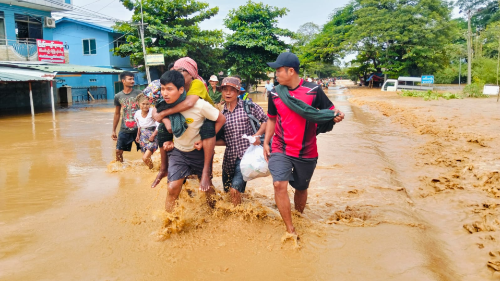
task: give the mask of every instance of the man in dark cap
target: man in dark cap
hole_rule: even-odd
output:
[[[276,77],[280,84],[270,93],[268,103],[268,124],[266,130],[264,145],[264,156],[269,163],[269,169],[273,178],[276,204],[285,223],[287,232],[296,235],[291,216],[291,206],[287,191],[288,182],[295,189],[294,202],[296,211],[303,212],[307,201],[307,190],[316,167],[318,155],[316,134],[332,130],[334,124],[343,121],[344,113],[338,111],[319,86],[315,83],[307,82],[300,78],[299,73],[300,62],[296,55],[288,51],[279,55],[276,61],[267,64],[276,70]],[[271,137],[273,137],[272,148],[270,146]]]

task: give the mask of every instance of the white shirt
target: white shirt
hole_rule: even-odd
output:
[[[267,84],[265,86],[268,91],[272,91],[274,87],[275,86],[271,83]]]
[[[138,110],[135,112],[134,119],[137,123],[137,126],[142,128],[155,127],[156,127],[160,124],[152,118],[152,108],[150,108],[148,113],[146,117],[142,117],[142,110]]]
[[[219,115],[219,110],[214,107],[209,103],[202,99],[198,99],[198,100],[193,107],[180,113],[185,117],[188,128],[186,130],[179,138],[174,137],[174,147],[184,152],[189,152],[194,150],[194,143],[202,139],[199,133],[201,127],[205,119],[216,121]]]

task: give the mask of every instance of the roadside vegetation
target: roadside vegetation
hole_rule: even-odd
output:
[[[446,92],[448,93],[441,93],[434,91],[414,91],[404,90],[398,95],[405,97],[420,97],[427,101],[430,100],[437,100],[441,98],[444,99],[448,100],[453,99],[461,99],[464,97],[462,94],[452,93]]]

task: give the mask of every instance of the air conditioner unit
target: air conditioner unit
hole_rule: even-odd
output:
[[[50,17],[45,17],[44,20],[44,26],[48,28],[55,28],[56,26],[55,19]]]

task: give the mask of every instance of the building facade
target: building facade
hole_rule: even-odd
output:
[[[20,1],[0,0],[0,61],[37,61],[38,57],[36,43],[36,39],[53,40],[53,35],[55,19],[50,16],[52,12],[72,11],[72,0],[26,0]]]
[[[121,44],[126,44],[124,35],[116,32],[111,28],[102,26],[65,17],[56,21],[56,27],[53,33],[54,40],[58,41],[62,41],[69,50],[69,60],[71,64],[109,68],[120,70],[126,70],[138,72],[132,68],[129,57],[122,57],[114,55],[113,49]],[[92,89],[96,95],[101,95],[105,90],[107,99],[113,99],[115,94],[121,90],[121,83],[117,75],[84,75],[79,76],[67,75],[59,75],[56,77],[58,87],[65,85],[71,86],[73,95],[75,101],[79,101],[80,97],[85,98],[88,89]],[[135,77],[136,85],[145,85],[147,82],[144,77],[144,73],[136,73]]]

